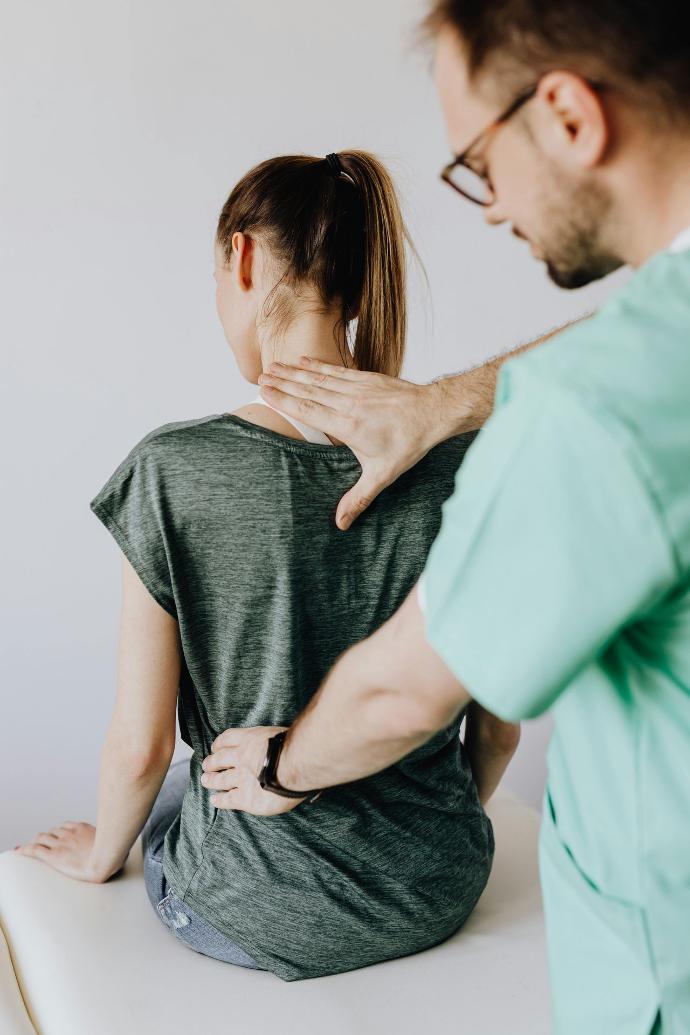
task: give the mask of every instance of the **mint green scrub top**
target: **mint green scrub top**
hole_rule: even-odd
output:
[[[497,386],[495,408],[456,475],[454,493],[443,503],[441,528],[428,557],[418,591],[428,640],[474,699],[505,720],[529,719],[553,708],[555,728],[550,746],[540,843],[540,869],[544,901],[555,1033],[566,1035],[684,1035],[690,1034],[690,241],[685,233],[676,247],[653,255],[598,314],[503,365]]]

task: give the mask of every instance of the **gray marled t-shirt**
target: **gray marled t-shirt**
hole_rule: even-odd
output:
[[[441,522],[441,504],[453,492],[455,473],[474,435],[456,436],[442,443],[382,493],[346,533],[333,523],[338,501],[362,471],[350,448],[297,441],[227,413],[165,424],[141,438],[89,505],[115,538],[155,599],[178,620],[184,656],[177,712],[183,739],[194,751],[183,809],[165,839],[164,872],[176,896],[285,981],[341,972],[424,949],[450,936],[467,918],[487,882],[494,848],[491,824],[482,809],[458,733],[461,717],[398,763],[371,777],[325,791],[317,801],[270,819],[213,807],[200,781],[202,761],[216,736],[229,727],[292,724],[343,650],[371,634],[397,610],[420,575]]]

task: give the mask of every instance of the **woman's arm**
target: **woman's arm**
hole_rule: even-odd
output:
[[[496,789],[505,771],[517,748],[520,738],[520,726],[500,719],[480,706],[475,700],[469,704],[466,714],[464,745],[469,758],[481,805],[486,804]]]
[[[19,847],[20,853],[41,860],[70,877],[96,883],[104,882],[122,867],[149,814],[167,772],[175,746],[177,693],[182,658],[178,622],[154,600],[127,559],[123,556],[123,588],[116,701],[102,753],[99,782],[97,824],[71,821],[38,834],[31,842]]]
[[[146,821],[169,767],[175,746],[177,694],[181,667],[181,649],[178,623],[149,593],[127,559],[123,554],[123,588],[116,701],[102,754],[99,783],[96,831],[91,857],[94,873],[104,881],[121,867]]]

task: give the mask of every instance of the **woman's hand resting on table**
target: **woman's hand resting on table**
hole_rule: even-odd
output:
[[[116,873],[119,873],[122,867],[105,877],[95,871],[91,861],[91,855],[96,832],[95,826],[86,822],[74,821],[67,821],[60,826],[55,827],[48,831],[39,833],[28,843],[14,847],[18,853],[44,862],[65,875],[74,879],[95,883],[103,883]]]
[[[269,738],[289,727],[270,726],[249,728],[231,728],[224,731],[212,742],[210,754],[202,762],[203,774],[201,780],[203,786],[215,792],[210,800],[214,807],[245,812],[262,816],[272,816],[290,811],[303,802],[305,798],[289,798],[264,789],[260,786],[258,778],[265,759]]]

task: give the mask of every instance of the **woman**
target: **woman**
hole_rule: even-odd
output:
[[[361,470],[350,448],[281,415],[259,399],[235,411],[166,424],[143,436],[90,503],[124,552],[124,594],[118,695],[102,761],[97,825],[66,823],[40,835],[21,850],[79,879],[105,881],[120,870],[142,826],[146,884],[151,902],[175,936],[197,951],[246,967],[268,969],[286,981],[335,973],[418,951],[447,938],[466,920],[487,882],[493,853],[492,828],[479,800],[492,790],[514,747],[503,726],[477,710],[468,721],[465,750],[458,737],[461,718],[397,764],[364,780],[327,790],[315,800],[271,820],[216,807],[203,784],[201,762],[220,732],[231,726],[287,726],[304,706],[340,653],[388,620],[419,577],[471,434],[444,441],[382,493],[347,535],[333,521],[338,500]],[[285,156],[267,160],[248,172],[230,194],[219,216],[215,246],[218,313],[241,372],[251,384],[277,356],[288,362],[302,354],[396,377],[401,372],[405,335],[405,230],[392,182],[380,162],[367,152],[351,151],[325,158]],[[169,766],[174,747],[176,703],[183,740],[194,750],[190,760]]]

